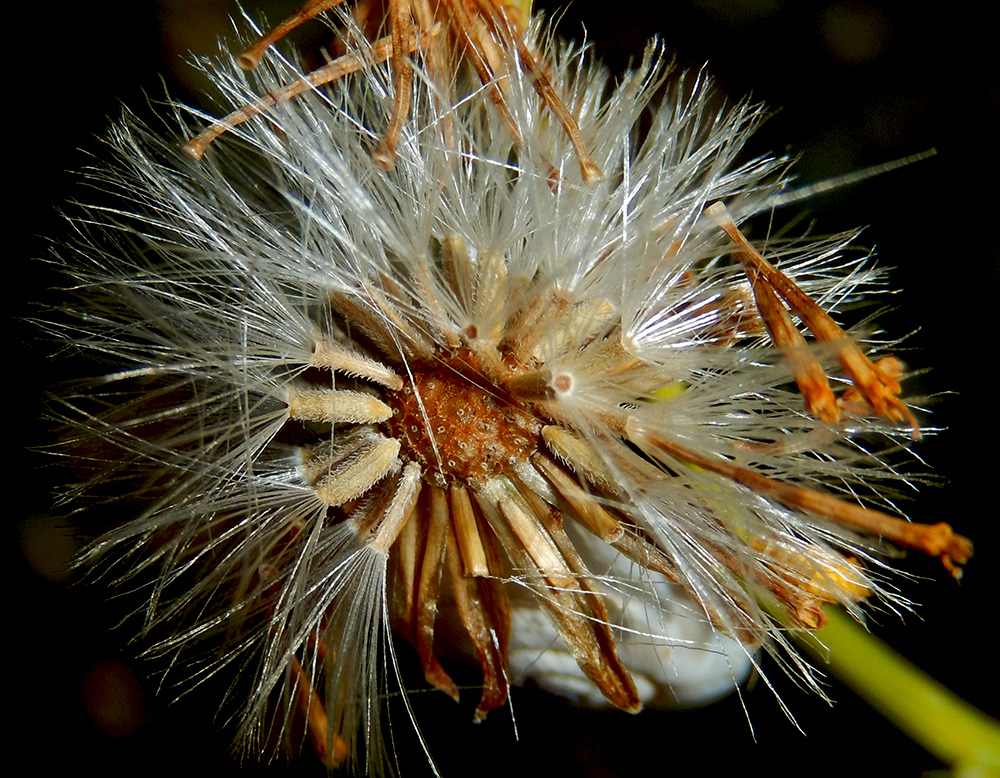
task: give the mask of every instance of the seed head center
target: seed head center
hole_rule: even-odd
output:
[[[393,435],[401,444],[401,453],[404,458],[421,464],[427,478],[442,485],[455,480],[474,483],[497,475],[513,472],[517,465],[525,462],[539,447],[542,422],[482,376],[469,373],[467,362],[456,361],[437,363],[430,369],[413,370],[413,380],[385,400],[394,410],[388,424]]]

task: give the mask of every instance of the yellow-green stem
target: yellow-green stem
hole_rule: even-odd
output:
[[[874,637],[839,608],[827,607],[828,624],[816,634],[800,634],[800,641],[826,668],[914,740],[964,778],[984,776],[1000,776],[1000,723],[968,704]]]

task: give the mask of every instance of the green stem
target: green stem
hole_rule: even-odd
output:
[[[1000,776],[1000,724],[959,698],[869,633],[839,608],[827,607],[826,611],[829,621],[817,634],[800,634],[801,642],[827,669],[934,756],[963,776]]]

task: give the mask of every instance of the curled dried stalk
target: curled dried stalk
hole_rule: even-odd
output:
[[[353,53],[344,54],[296,82],[276,90],[214,123],[184,145],[185,154],[198,161],[216,138],[246,121],[309,90],[328,84],[382,62],[391,61],[394,85],[393,107],[390,120],[372,157],[378,167],[390,171],[395,165],[397,144],[408,114],[413,72],[411,53],[420,52],[432,81],[445,93],[464,60],[472,65],[520,146],[524,144],[517,125],[506,105],[509,90],[510,60],[515,58],[548,109],[552,112],[571,141],[585,183],[594,184],[604,176],[589,152],[578,123],[546,75],[541,56],[526,43],[525,36],[530,10],[529,0],[357,0],[351,11],[359,27],[372,41],[371,58],[366,62]],[[345,0],[310,0],[241,53],[236,61],[245,71],[257,68],[268,49],[299,26],[342,4]]]

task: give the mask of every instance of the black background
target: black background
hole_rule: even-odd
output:
[[[913,368],[933,368],[919,379],[921,391],[941,395],[932,420],[948,431],[921,443],[919,451],[947,483],[924,491],[905,508],[916,521],[948,521],[978,544],[961,586],[951,582],[935,562],[910,557],[905,569],[930,579],[906,591],[922,607],[904,623],[884,615],[872,630],[972,703],[996,715],[995,572],[998,568],[995,487],[997,293],[1000,269],[996,224],[998,86],[990,24],[970,4],[950,3],[919,14],[911,3],[766,0],[599,3],[577,0],[561,20],[563,34],[580,36],[581,25],[612,68],[622,69],[652,35],[660,35],[683,68],[707,66],[719,90],[735,99],[749,94],[778,110],[754,141],[752,150],[801,153],[800,178],[806,182],[937,147],[932,159],[811,201],[805,207],[824,233],[868,224],[862,242],[875,246],[901,292],[888,325],[897,334],[920,326],[905,357]],[[92,593],[40,574],[28,563],[38,517],[46,514],[53,474],[40,468],[41,457],[23,449],[44,434],[36,419],[44,386],[61,375],[59,363],[42,357],[19,318],[47,280],[30,261],[46,251],[41,235],[56,235],[62,229],[53,209],[72,193],[73,169],[123,102],[132,105],[163,95],[160,73],[176,97],[188,99],[182,51],[210,52],[233,7],[225,2],[153,2],[22,5],[8,29],[6,95],[8,222],[15,236],[5,246],[10,361],[5,372],[10,430],[4,553],[9,605],[6,617],[10,761],[44,775],[96,768],[106,775],[226,775],[247,772],[227,756],[228,742],[211,723],[210,699],[169,706],[148,686],[138,687],[122,726],[135,732],[114,738],[97,728],[84,708],[84,679],[96,668],[143,672],[120,648],[127,635],[108,632],[108,617]],[[845,689],[831,681],[832,709],[773,674],[802,731],[793,728],[762,684],[745,695],[746,713],[735,698],[703,711],[638,715],[581,711],[529,689],[512,696],[521,740],[515,742],[508,714],[500,710],[476,728],[469,723],[477,692],[471,690],[461,706],[419,694],[422,721],[445,776],[562,773],[603,776],[771,771],[775,774],[917,775],[941,766]],[[403,734],[403,775],[425,774],[419,753]],[[293,1],[267,3],[271,22],[296,7]],[[322,772],[306,761],[283,769],[308,775]],[[410,731],[396,709],[396,731]],[[46,534],[55,564],[61,552]]]

